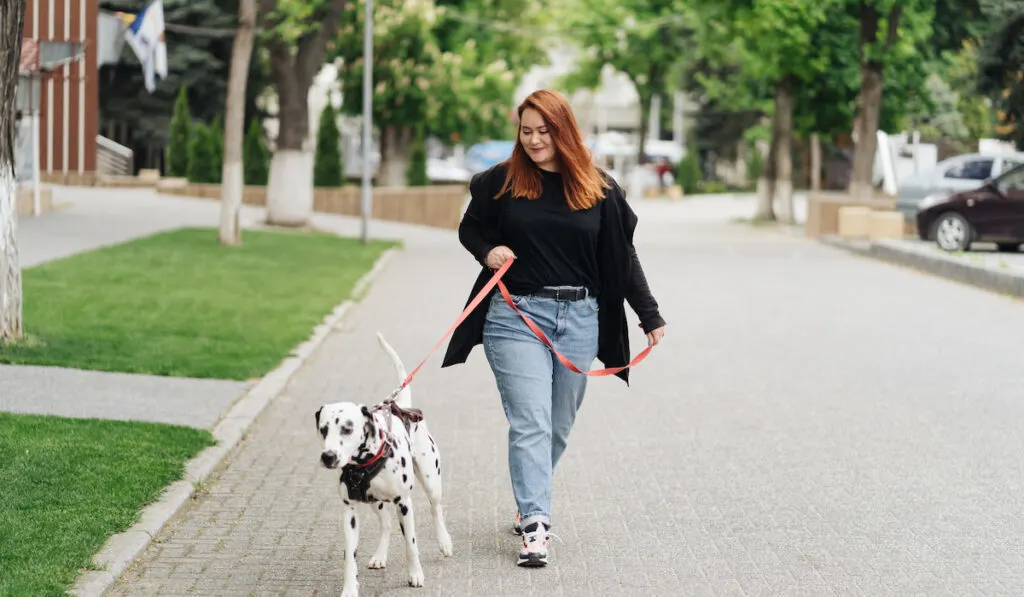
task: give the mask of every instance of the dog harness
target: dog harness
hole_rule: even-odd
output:
[[[388,427],[386,433],[382,425],[378,424],[381,445],[376,454],[366,462],[349,464],[343,467],[340,479],[346,486],[350,498],[362,502],[369,502],[367,494],[371,481],[382,470],[387,459],[393,455],[391,432],[392,417],[388,417],[387,421]],[[423,420],[422,410],[413,408],[405,409],[397,405],[394,401],[387,400],[374,407],[371,411],[386,410],[402,421],[408,433],[412,423]]]

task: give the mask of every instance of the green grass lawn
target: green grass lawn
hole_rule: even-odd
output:
[[[214,441],[208,431],[167,425],[74,419],[0,413],[0,592],[2,596],[40,596],[63,595],[82,569],[91,567],[92,558],[110,535],[123,531],[134,522],[143,506],[156,500],[165,486],[182,478],[185,462]]]
[[[373,242],[365,246],[357,239],[317,233],[245,231],[241,247],[220,246],[214,229],[180,229],[77,255],[23,271],[25,340],[0,349],[0,363],[31,364],[109,371],[242,380],[264,375],[300,343],[334,306],[349,297],[356,282],[393,243]]]

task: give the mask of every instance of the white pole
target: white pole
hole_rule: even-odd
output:
[[[29,79],[30,91],[30,110],[33,115],[32,120],[32,149],[33,155],[32,159],[33,179],[33,211],[35,218],[41,215],[41,209],[40,170],[40,142],[39,138],[40,118],[40,110],[37,104],[37,100],[35,92],[36,88],[36,78]]]
[[[373,0],[366,0],[365,13],[364,48],[363,105],[363,112],[362,193],[361,212],[362,218],[361,235],[363,244],[368,243],[368,226],[372,211],[371,163],[372,99],[373,37]]]

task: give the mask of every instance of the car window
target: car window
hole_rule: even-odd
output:
[[[1021,169],[1001,177],[998,182],[998,187],[1000,192],[1005,194],[1009,191],[1017,191],[1024,190],[1024,169]]]
[[[1002,161],[1001,172],[1006,172],[1021,165],[1023,162],[1019,160],[1003,158]]]
[[[943,175],[947,178],[973,180],[985,180],[991,176],[994,159],[976,159],[965,161],[955,165],[947,169]]]

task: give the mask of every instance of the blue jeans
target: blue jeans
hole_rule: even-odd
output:
[[[495,376],[504,411],[509,422],[508,447],[509,472],[523,527],[535,521],[543,521],[550,527],[553,472],[564,451],[587,385],[587,376],[573,372],[560,363],[552,352],[505,302],[497,291],[489,304],[483,334],[484,352]],[[579,301],[564,301],[534,296],[511,295],[516,306],[541,328],[557,349],[581,370],[589,370],[598,352],[598,302],[591,295]]]

